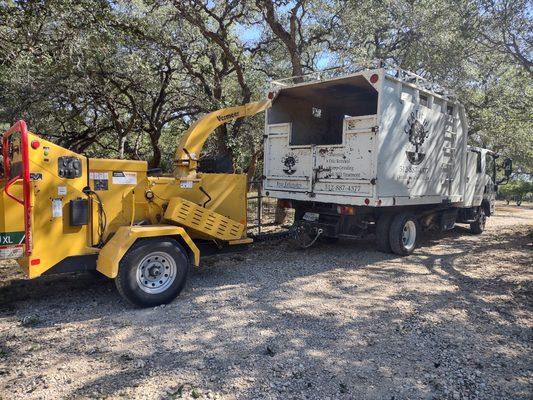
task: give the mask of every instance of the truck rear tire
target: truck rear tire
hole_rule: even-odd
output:
[[[481,234],[485,229],[486,220],[486,216],[485,211],[483,207],[480,207],[479,213],[476,219],[476,221],[470,224],[470,232],[473,234]]]
[[[385,253],[391,253],[392,251],[390,243],[389,234],[391,224],[393,216],[394,215],[386,213],[379,216],[376,225],[376,233],[375,231],[376,239],[376,246],[378,251]]]
[[[175,299],[182,290],[185,284],[188,272],[189,260],[186,252],[178,242],[169,238],[154,238],[139,240],[126,254],[120,262],[118,274],[115,279],[115,283],[120,294],[127,300],[135,305],[143,307],[155,306],[168,303]]]
[[[416,247],[418,236],[420,229],[419,224],[415,216],[409,213],[401,213],[394,217],[390,226],[389,235],[391,250],[396,254],[404,256],[412,253]]]

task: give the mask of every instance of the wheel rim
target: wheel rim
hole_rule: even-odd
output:
[[[480,219],[480,225],[481,229],[483,229],[484,231],[486,220],[486,216],[484,212],[481,212]]]
[[[416,239],[416,226],[414,222],[410,220],[408,220],[404,225],[402,233],[402,241],[403,245],[406,250],[411,250],[414,246]]]
[[[176,278],[177,272],[177,268],[174,259],[164,252],[152,252],[145,256],[139,263],[137,268],[136,277],[137,283],[141,290],[150,294],[155,294],[162,293],[170,287]]]

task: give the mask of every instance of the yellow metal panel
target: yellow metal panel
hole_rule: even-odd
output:
[[[8,197],[4,190],[4,185],[5,181],[2,181],[2,185],[0,187],[0,247],[5,246],[9,248],[15,245],[20,245],[23,250],[24,248],[24,207],[12,199]],[[10,188],[10,193],[17,198],[22,199],[23,197],[22,181],[17,181]],[[25,274],[28,274],[27,265],[24,265]]]
[[[19,264],[26,270],[30,278],[38,276],[67,257],[89,253],[88,248],[90,235],[88,225],[78,226],[71,226],[69,218],[69,200],[88,197],[81,191],[87,184],[86,158],[43,139],[33,134],[29,134],[29,141],[38,140],[40,145],[36,149],[29,147],[30,171],[34,174],[41,174],[41,178],[31,181],[31,188],[33,208],[32,217],[33,248],[31,258],[23,258],[18,260]],[[82,169],[82,174],[80,178],[68,179],[58,176],[58,159],[62,156],[74,156],[80,158]],[[61,212],[54,216],[52,209],[53,200],[59,203]],[[31,260],[35,260],[32,266]]]
[[[198,205],[192,202],[179,197],[176,197],[171,199],[164,215],[165,219],[186,227],[206,237],[226,241],[236,240],[241,238],[245,227],[245,225],[226,217],[225,216]]]
[[[105,238],[122,226],[131,225],[131,220],[134,216],[136,221],[147,218],[145,211],[137,211],[137,207],[147,207],[146,200],[144,197],[144,191],[142,197],[138,199],[141,203],[137,205],[134,201],[134,190],[138,185],[146,180],[147,164],[145,161],[139,161],[108,159],[97,159],[89,158],[89,180],[91,189],[95,190],[102,201],[106,215],[107,223],[106,230],[104,234]],[[92,245],[98,242],[98,206],[96,201],[93,197],[92,218],[95,222],[92,227]],[[113,175],[118,173],[132,173],[132,179],[129,181],[122,180],[119,184],[117,178]],[[107,189],[103,190],[99,190],[95,188],[95,179],[102,178],[107,182]]]
[[[97,263],[97,270],[110,278],[115,278],[118,272],[119,262],[137,239],[142,238],[169,236],[181,236],[193,254],[194,260],[194,265],[199,265],[200,257],[200,253],[198,248],[183,228],[169,225],[148,225],[146,226],[124,226],[119,228],[114,235],[105,245],[101,250],[98,256]]]
[[[0,198],[0,232],[24,232],[24,210],[23,206],[7,196],[7,195],[3,189],[3,183],[0,188],[1,189]],[[10,193],[17,198],[23,199],[22,181],[18,181],[10,187]]]
[[[145,161],[132,160],[114,159],[103,159],[89,158],[90,170],[103,170],[128,171],[147,172],[147,162]]]
[[[180,180],[172,177],[150,177],[135,189],[137,207],[135,212],[137,220],[144,218],[150,219],[153,223],[160,223],[161,219],[164,214],[164,207],[172,198],[179,197],[195,203],[224,216],[246,226],[246,208],[247,202],[246,198],[247,186],[246,174],[199,174],[197,179],[193,181]],[[153,199],[147,202],[144,194],[149,190],[153,193]],[[191,232],[191,237],[199,237],[195,232]]]

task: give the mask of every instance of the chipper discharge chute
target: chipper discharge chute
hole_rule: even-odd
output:
[[[0,259],[15,259],[30,278],[54,273],[95,270],[115,280],[119,293],[136,305],[151,306],[168,302],[175,298],[183,288],[190,265],[199,265],[200,252],[196,244],[200,241],[215,241],[220,246],[252,242],[246,235],[246,201],[247,183],[245,174],[198,172],[199,156],[206,140],[216,127],[232,120],[261,112],[270,106],[270,99],[212,112],[195,123],[181,138],[176,153],[174,174],[170,176],[153,176],[144,161],[87,158],[28,132],[25,121],[20,121],[3,135],[3,178],[0,190]]]

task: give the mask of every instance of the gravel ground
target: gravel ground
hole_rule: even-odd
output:
[[[170,305],[142,310],[132,308],[120,299],[112,282],[83,274],[25,280],[13,264],[0,265],[0,399],[108,398],[163,399],[191,398],[256,399],[525,399],[533,398],[532,325],[533,207],[500,206],[483,236],[471,236],[466,229],[458,227],[445,235],[426,237],[414,255],[404,258],[377,253],[370,241],[326,243],[305,251],[292,248],[288,242],[255,244],[248,252],[206,258],[203,267],[194,273],[182,295]]]

